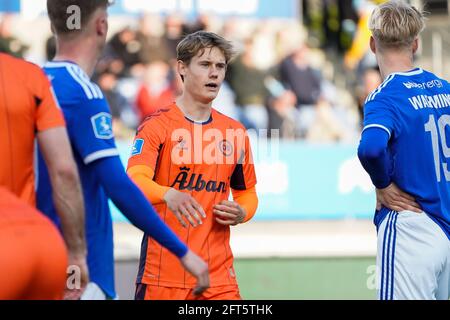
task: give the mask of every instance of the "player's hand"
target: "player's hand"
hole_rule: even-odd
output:
[[[412,211],[418,213],[422,213],[422,210],[419,204],[415,201],[414,197],[403,191],[399,188],[392,182],[389,186],[383,189],[376,189],[377,206],[377,210],[380,210],[382,205],[392,210],[399,212],[406,210]]]
[[[206,218],[206,214],[203,209],[201,205],[190,195],[177,190],[171,187],[164,195],[164,199],[170,210],[174,213],[176,217],[183,227],[188,227],[184,219],[187,219],[192,226],[195,227],[202,224],[202,218]]]
[[[209,276],[208,265],[198,256],[190,250],[180,259],[180,260],[185,269],[193,275],[197,280],[196,286],[193,291],[194,295],[199,295],[205,291],[209,286]]]
[[[89,282],[89,274],[85,255],[73,254],[69,253],[68,262],[68,266],[77,266],[78,270],[73,275],[69,275],[69,277],[75,277],[75,284],[78,284],[74,287],[76,288],[68,287],[73,285],[72,280],[68,278],[65,289],[63,299],[66,300],[79,300]]]
[[[236,202],[224,200],[219,203],[213,206],[213,212],[216,216],[215,220],[220,224],[225,225],[236,225],[241,223],[245,220],[246,214],[245,210]]]

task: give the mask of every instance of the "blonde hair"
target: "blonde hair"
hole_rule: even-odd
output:
[[[369,20],[369,28],[378,45],[387,48],[403,48],[410,47],[416,38],[425,27],[425,19],[424,14],[404,1],[400,0],[392,0],[384,3],[375,8]]]

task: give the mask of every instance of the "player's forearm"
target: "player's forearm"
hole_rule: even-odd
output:
[[[73,162],[73,166],[69,166],[65,169],[59,169],[55,172],[49,171],[52,184],[53,194],[53,199],[56,210],[60,218],[64,238],[70,254],[75,255],[85,255],[86,253],[84,209],[84,203],[79,179],[75,164]]]
[[[382,189],[388,186],[391,182],[391,178],[389,174],[389,156],[387,152],[388,141],[389,137],[384,131],[377,128],[373,128],[364,130],[358,150],[358,156],[362,165],[369,175],[376,188]]]
[[[93,163],[94,169],[104,189],[106,194],[132,224],[153,238],[160,244],[180,258],[186,254],[188,250],[186,246],[160,218],[139,188],[134,184],[126,174],[118,156],[110,158],[102,159]]]
[[[166,186],[162,186],[153,180],[154,173],[152,169],[147,166],[140,165],[138,166],[134,166],[128,169],[127,172],[130,177],[133,181],[139,188],[143,192],[146,197],[152,204],[163,203],[164,201],[164,196],[170,187]]]
[[[236,190],[232,189],[233,200],[239,204],[246,212],[246,214],[245,218],[243,222],[246,222],[253,218],[256,212],[258,205],[258,199],[255,187],[245,190]]]

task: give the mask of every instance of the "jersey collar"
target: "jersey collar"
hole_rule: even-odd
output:
[[[395,72],[390,74],[389,76],[399,75],[404,76],[412,76],[417,75],[423,73],[423,69],[419,68],[415,68],[411,70],[406,72]]]

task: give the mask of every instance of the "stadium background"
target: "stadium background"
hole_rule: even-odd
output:
[[[110,11],[110,41],[94,77],[110,99],[118,147],[125,166],[128,157],[135,127],[155,101],[163,101],[161,91],[176,96],[178,88],[172,72],[173,56],[161,50],[163,44],[170,50],[182,32],[205,29],[220,33],[234,42],[240,54],[231,68],[232,72],[215,105],[219,110],[244,122],[250,129],[257,173],[260,204],[255,218],[250,223],[232,228],[232,245],[236,260],[235,266],[243,297],[247,299],[371,299],[375,298],[374,275],[376,236],[371,220],[375,201],[373,189],[355,154],[361,126],[361,101],[380,81],[373,72],[374,61],[367,49],[367,30],[365,21],[375,2],[360,0],[277,0],[216,1],[210,0],[116,0]],[[45,0],[2,0],[0,4],[0,49],[42,65],[52,54],[51,32],[45,13]],[[446,1],[412,1],[414,5],[425,8],[429,13],[426,30],[422,36],[422,47],[416,58],[419,65],[447,78],[450,72],[450,61],[445,53],[450,47],[449,18],[450,4]],[[141,233],[131,226],[111,203],[114,220],[117,288],[121,299],[132,299],[141,237]],[[293,75],[302,83],[319,79],[319,93],[311,97],[282,76],[283,63],[295,53],[310,72]],[[137,54],[144,44],[158,53],[144,57]],[[148,94],[158,92],[161,96],[138,100],[145,88]],[[239,77],[246,74],[256,86],[246,91],[239,88],[249,86],[248,80]],[[258,113],[246,113],[246,105],[259,105]],[[271,129],[279,130],[279,140]],[[252,129],[267,129],[258,134]],[[143,35],[152,41],[142,40]],[[260,119],[266,120],[262,127]]]

